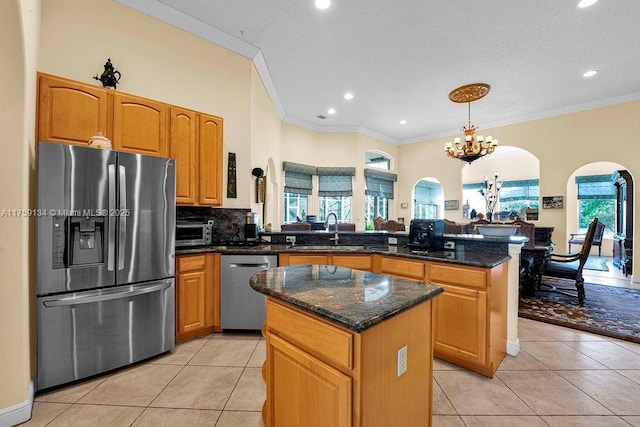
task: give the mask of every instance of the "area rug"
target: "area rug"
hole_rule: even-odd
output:
[[[584,266],[584,269],[600,271],[609,271],[609,270],[606,264],[607,263],[607,259],[606,258],[590,256],[587,260]]]
[[[521,296],[519,306],[519,316],[522,317],[625,340],[640,343],[640,291],[632,289],[585,283],[585,301],[582,307],[578,304],[577,298],[553,292],[536,292],[535,296]],[[553,284],[570,289],[574,289],[573,282],[558,280]],[[549,282],[549,278],[545,278],[545,282]]]

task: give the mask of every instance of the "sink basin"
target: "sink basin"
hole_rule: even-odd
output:
[[[489,237],[507,237],[511,236],[515,234],[519,225],[495,224],[479,224],[475,226],[476,228],[481,235]]]

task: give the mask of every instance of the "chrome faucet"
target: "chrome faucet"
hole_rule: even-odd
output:
[[[334,241],[334,245],[338,245],[339,244],[338,225],[338,219],[336,213],[332,212],[331,212],[327,215],[324,226],[325,224],[326,231],[329,231],[329,219],[332,215],[335,220],[335,228],[334,237],[329,239]]]

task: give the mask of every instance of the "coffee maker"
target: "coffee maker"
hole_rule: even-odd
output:
[[[244,226],[244,232],[245,240],[250,241],[254,241],[258,240],[259,228],[259,214],[252,212],[247,212],[246,217],[246,222]]]
[[[418,251],[422,252],[427,251],[438,251],[444,249],[444,241],[443,237],[444,231],[444,220],[426,219],[415,219],[410,222],[409,241],[407,245],[412,251]]]

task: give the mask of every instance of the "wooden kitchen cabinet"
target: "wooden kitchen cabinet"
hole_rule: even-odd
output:
[[[38,141],[45,141],[79,145],[87,145],[90,138],[100,132],[108,138],[112,139],[112,124],[109,119],[112,114],[112,107],[108,98],[109,93],[103,88],[83,84],[62,78],[45,74],[39,74],[38,94],[37,135]]]
[[[388,426],[431,425],[432,399],[432,338],[431,334],[432,302],[426,301],[359,333],[340,327],[268,296],[267,301],[267,319],[263,330],[267,345],[266,358],[263,368],[263,377],[267,385],[267,396],[263,410],[263,421],[266,426]],[[408,348],[408,370],[401,377],[397,376],[397,350],[403,346]]]
[[[375,255],[374,258],[374,272],[384,274],[421,281],[424,281],[425,271],[425,262],[423,261],[405,259],[387,256]]]
[[[222,202],[222,149],[223,119],[178,107],[170,107],[170,156],[176,159],[176,204],[181,205],[197,205],[220,206]]]
[[[220,285],[219,281],[220,259],[220,253],[205,253],[207,254],[186,255],[176,256],[176,343],[199,336],[208,334],[216,330],[220,330],[220,316],[219,312],[220,300]]]
[[[372,271],[372,256],[367,254],[329,254],[307,253],[281,253],[279,256],[278,266],[303,265],[331,265],[367,271]]]
[[[507,284],[506,262],[491,269],[466,266],[459,266],[427,262],[425,279],[427,283],[444,287],[444,293],[434,300],[434,356],[492,378],[506,352]]]
[[[168,104],[132,95],[117,92],[113,94],[114,116],[112,145],[114,150],[167,157],[168,153],[167,125]]]

